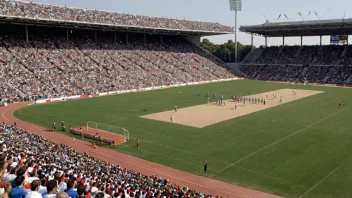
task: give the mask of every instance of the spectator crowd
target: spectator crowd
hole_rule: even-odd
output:
[[[248,78],[265,80],[288,81],[295,81],[315,83],[338,84],[351,84],[352,76],[352,47],[347,45],[332,45],[328,46],[275,46],[264,48],[260,56],[250,64],[243,64],[241,68],[246,74]]]
[[[87,39],[66,40],[62,38],[38,38],[31,42],[27,42],[16,37],[17,36],[0,36],[0,81],[3,85],[0,90],[0,97],[10,98],[25,96],[30,98],[40,96],[50,97],[91,94],[113,91],[134,89],[164,85],[229,78],[236,76],[214,60],[208,54],[180,37],[160,43],[147,40],[143,42],[136,40],[129,43],[117,42],[102,39],[98,42]]]
[[[167,179],[156,176],[158,175],[148,176],[96,159],[84,153],[80,153],[67,146],[60,144],[55,144],[45,139],[40,135],[28,133],[27,131],[2,123],[0,126],[0,131],[2,134],[0,144],[0,193],[1,197],[18,198],[113,198],[194,198],[212,197],[187,188],[188,187],[181,187],[171,184]]]
[[[43,19],[60,20],[91,23],[98,24],[106,24],[120,26],[134,26],[148,28],[159,28],[181,30],[203,31],[212,32],[232,32],[232,28],[227,26],[221,25],[217,23],[193,21],[156,17],[129,14],[109,12],[85,9],[73,8],[65,6],[59,6],[46,4],[42,4],[34,2],[29,2],[10,0],[0,0],[0,15],[13,16],[35,19]]]

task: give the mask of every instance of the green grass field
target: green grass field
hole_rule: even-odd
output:
[[[41,105],[35,105],[16,111],[15,116],[26,121],[49,128],[54,121],[58,123],[64,120],[66,125],[79,126],[86,125],[87,120],[122,127],[128,129],[132,138],[130,142],[115,147],[117,151],[198,175],[203,175],[202,170],[203,161],[207,159],[209,171],[206,176],[215,179],[286,197],[349,197],[351,189],[352,177],[352,124],[351,120],[352,112],[352,89],[304,86],[242,80],[219,83],[208,84],[110,96]],[[275,90],[284,88],[307,89],[326,91],[319,94],[279,106],[200,129],[163,122],[140,118],[139,116],[173,109],[176,104],[179,108],[201,104],[205,104],[207,100],[206,93],[209,92],[230,97],[230,94],[245,95]],[[141,150],[135,150],[135,138],[141,139]],[[347,105],[340,110],[336,105],[344,100]],[[199,90],[201,97],[195,96]],[[141,111],[147,108],[147,112]]]

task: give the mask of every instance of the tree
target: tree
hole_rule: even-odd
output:
[[[200,45],[203,48],[212,54],[220,59],[225,62],[234,62],[235,60],[235,44],[232,40],[228,40],[226,43],[218,45],[213,44],[212,42],[207,39],[203,39]],[[244,60],[244,59],[251,50],[251,46],[247,45],[244,45],[239,42],[237,43],[238,47],[238,61],[240,62]]]

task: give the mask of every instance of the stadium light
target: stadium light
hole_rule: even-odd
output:
[[[242,0],[229,0],[230,11],[235,11],[235,26],[234,30],[235,36],[235,63],[237,63],[237,12],[242,10]]]

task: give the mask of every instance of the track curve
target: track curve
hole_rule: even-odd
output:
[[[93,148],[90,143],[77,139],[73,143],[71,138],[60,133],[54,132],[49,132],[48,129],[20,120],[14,117],[13,114],[16,110],[26,107],[33,102],[25,102],[23,103],[17,103],[4,107],[0,107],[0,111],[1,115],[0,120],[11,125],[16,122],[17,126],[30,132],[43,135],[47,139],[58,144],[64,144],[69,146],[80,152],[85,152],[99,159],[107,161],[113,164],[118,164],[123,167],[147,175],[158,175],[159,177],[166,178],[171,181],[171,182],[180,186],[186,186],[199,192],[208,194],[234,198],[247,198],[251,197],[256,198],[274,198],[279,196],[273,195],[223,182],[216,180],[191,174],[138,158],[104,148]]]

